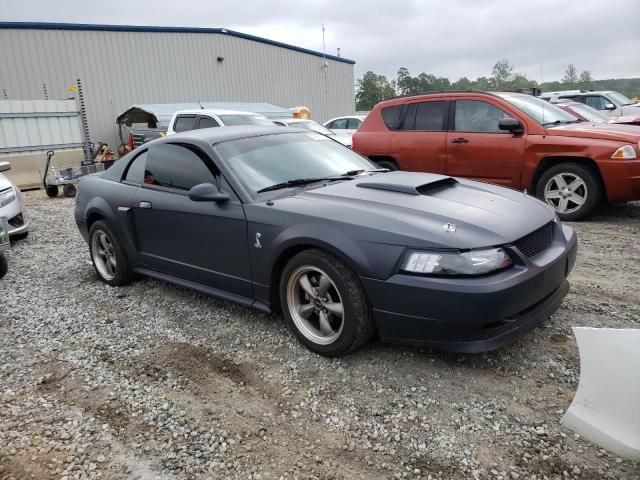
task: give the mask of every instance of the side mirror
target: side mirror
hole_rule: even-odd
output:
[[[0,173],[3,172],[11,170],[11,164],[8,162],[0,162]]]
[[[604,107],[606,111],[607,110],[615,110],[616,108],[616,106],[612,103],[606,103]]]
[[[217,186],[211,183],[205,183],[196,185],[190,189],[188,196],[192,201],[201,202],[212,202],[221,203],[229,200],[229,196],[218,188]]]
[[[524,132],[524,128],[520,121],[510,117],[502,118],[498,123],[498,129],[508,131],[513,134],[520,134]]]

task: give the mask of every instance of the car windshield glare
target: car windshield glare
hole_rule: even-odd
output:
[[[568,108],[587,120],[587,121],[597,123],[607,123],[610,118],[609,116],[596,110],[592,108],[587,105],[580,104],[578,105],[572,105],[568,107]]]
[[[555,124],[573,123],[578,121],[576,117],[553,104],[541,99],[530,95],[522,94],[498,94],[503,99],[539,123],[545,126],[551,126]]]
[[[218,154],[249,191],[256,192],[270,186],[295,180],[341,176],[350,171],[363,170],[379,170],[378,166],[335,141],[313,132],[289,133],[267,135],[223,142],[216,145],[215,149]]]
[[[225,115],[219,115],[220,120],[221,119],[225,126],[231,126],[254,125],[269,126],[273,126],[273,122],[264,117],[256,115],[252,115],[230,114]]]
[[[631,99],[630,99],[624,95],[618,92],[610,92],[606,94],[609,99],[613,101],[616,104],[620,106],[633,104],[632,103]]]
[[[293,122],[289,125],[293,127],[301,128],[323,134],[324,135],[335,135],[335,133],[329,129],[313,121],[303,121],[301,122]]]

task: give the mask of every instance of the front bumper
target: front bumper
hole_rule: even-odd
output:
[[[600,170],[606,190],[607,200],[610,202],[624,202],[636,200],[640,200],[640,160],[624,159],[613,159],[608,158],[597,160],[597,164]]]
[[[470,353],[493,350],[527,333],[543,322],[558,309],[569,288],[566,278],[574,265],[577,251],[577,240],[572,228],[554,222],[553,243],[547,250],[529,260],[515,248],[509,248],[515,264],[505,271],[477,278],[440,278],[396,274],[386,280],[362,278],[363,285],[372,304],[374,318],[382,341],[433,347],[438,349]]]
[[[9,223],[9,236],[18,236],[26,234],[29,230],[30,220],[25,207],[24,202],[20,193],[19,192],[16,200],[0,209],[0,217],[6,217]]]

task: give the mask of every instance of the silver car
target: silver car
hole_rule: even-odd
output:
[[[11,169],[11,164],[8,162],[0,162],[0,217],[6,217],[9,225],[9,234],[12,239],[17,239],[26,237],[29,229],[29,221],[23,196],[18,187],[2,173]]]

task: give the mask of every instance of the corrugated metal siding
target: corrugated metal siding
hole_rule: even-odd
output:
[[[82,144],[82,135],[80,117],[74,100],[50,101],[43,100],[25,101],[0,100],[0,155],[18,152],[31,152],[51,149],[76,148]]]
[[[79,77],[82,81],[92,141],[107,140],[112,147],[118,145],[115,118],[132,104],[214,101],[266,102],[285,107],[304,105],[311,107],[313,118],[321,122],[335,116],[352,113],[354,109],[354,72],[352,64],[327,59],[327,66],[323,67],[323,58],[296,51],[220,33],[99,31],[12,29],[0,29],[0,91],[6,90],[9,99],[44,98],[43,83],[47,86],[49,98],[68,98],[67,86],[75,84]],[[221,62],[216,61],[219,56],[225,59]]]

